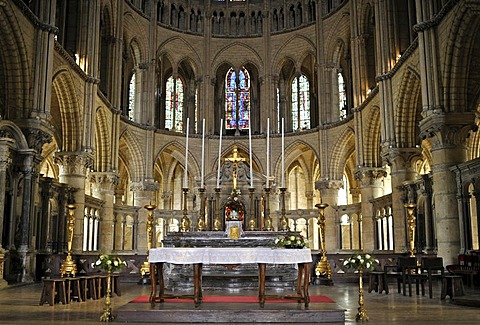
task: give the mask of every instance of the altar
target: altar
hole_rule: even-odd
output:
[[[266,248],[262,247],[254,248],[218,248],[204,247],[200,248],[156,248],[149,251],[150,270],[152,290],[151,288],[150,302],[153,305],[158,302],[163,302],[165,291],[163,272],[163,267],[164,263],[184,265],[190,264],[193,265],[194,288],[194,293],[190,296],[198,307],[202,301],[202,265],[223,265],[258,264],[258,281],[259,303],[262,308],[265,303],[265,277],[267,264],[292,264],[297,266],[298,274],[296,288],[296,294],[283,297],[294,299],[304,303],[307,308],[309,304],[309,298],[308,289],[310,278],[310,265],[312,261],[311,252],[309,249],[294,249]],[[160,285],[157,291],[157,281]]]

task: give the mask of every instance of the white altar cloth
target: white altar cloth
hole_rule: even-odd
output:
[[[154,248],[149,251],[149,262],[153,263],[162,262],[177,264],[194,264],[198,263],[205,264],[239,264],[254,263],[277,264],[292,264],[312,262],[311,250],[306,248],[300,249],[287,249],[258,247],[252,248],[236,247],[222,248],[202,247],[194,248],[166,247],[164,248]]]

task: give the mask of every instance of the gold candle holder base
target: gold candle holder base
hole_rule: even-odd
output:
[[[358,322],[369,321],[369,318],[366,312],[366,308],[364,306],[364,300],[363,279],[363,269],[359,269],[359,303],[358,312],[356,315],[356,321]]]
[[[65,275],[70,275],[74,278],[76,273],[77,273],[77,268],[75,263],[72,259],[71,255],[69,253],[64,261],[62,262],[59,273],[60,273],[61,277],[62,277]]]
[[[103,322],[108,322],[113,321],[115,317],[112,313],[111,302],[111,272],[109,271],[107,275],[107,285],[105,299],[104,307],[104,311],[102,315],[100,317],[100,321]]]

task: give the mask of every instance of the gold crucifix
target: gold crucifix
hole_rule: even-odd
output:
[[[238,150],[237,146],[234,146],[232,156],[224,159],[233,163],[233,170],[232,175],[233,173],[233,188],[236,189],[237,187],[237,170],[238,164],[239,162],[246,161],[246,159],[239,156],[238,154]]]

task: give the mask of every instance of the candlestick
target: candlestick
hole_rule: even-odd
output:
[[[285,149],[284,132],[284,118],[282,118],[281,123],[281,143],[282,149],[281,147],[282,153],[282,163],[281,170],[282,174],[281,179],[281,187],[284,188],[285,186],[285,168],[284,153]]]
[[[266,188],[269,188],[269,176],[270,171],[269,164],[270,164],[269,160],[269,156],[270,152],[269,145],[270,140],[269,137],[269,118],[267,118],[267,148],[266,165],[267,163],[266,170]]]
[[[201,179],[200,188],[204,189],[204,167],[205,149],[205,119],[203,119],[203,123],[202,140],[202,148],[201,167]]]
[[[249,151],[250,167],[250,187],[253,188],[253,178],[252,161],[252,146],[251,129],[251,121],[249,121],[249,147],[250,153]]]
[[[186,123],[186,145],[185,160],[185,164],[184,183],[184,188],[188,188],[188,166],[188,146],[189,128],[189,118],[187,118]]]
[[[221,153],[222,141],[223,123],[223,118],[221,119],[220,128],[220,138],[219,142],[218,161],[217,178],[217,182],[216,187],[219,188],[220,186],[220,179],[221,161]]]

